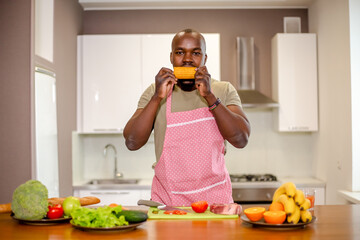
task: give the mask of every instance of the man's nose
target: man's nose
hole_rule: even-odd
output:
[[[183,62],[193,62],[192,55],[191,53],[185,53],[183,60]]]

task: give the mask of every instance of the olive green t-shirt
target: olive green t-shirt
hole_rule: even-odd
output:
[[[175,85],[172,95],[172,104],[171,106],[172,112],[188,111],[204,107],[209,107],[205,99],[199,95],[198,91],[196,90],[190,92],[182,91],[179,87]],[[222,103],[226,106],[231,105],[237,105],[241,107],[241,102],[236,90],[231,83],[223,81],[218,81],[211,78],[211,89],[215,96],[220,99]],[[154,137],[156,160],[157,162],[159,160],[162,152],[165,135],[166,125],[166,97],[161,102],[155,119],[154,128]],[[138,109],[144,108],[148,103],[151,99],[155,92],[155,83],[153,83],[145,90],[140,99],[138,103]]]

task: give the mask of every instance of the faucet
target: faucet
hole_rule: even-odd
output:
[[[108,155],[107,154],[107,150],[108,148],[112,148],[114,152],[114,162],[115,160],[114,164],[115,166],[114,173],[114,178],[116,179],[121,178],[123,177],[123,173],[119,172],[118,173],[117,162],[117,152],[115,146],[111,144],[107,144],[104,149],[104,156]]]

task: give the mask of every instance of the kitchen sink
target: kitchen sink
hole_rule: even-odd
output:
[[[139,181],[139,179],[124,179],[118,178],[120,179],[94,179],[88,182],[88,184],[94,185],[109,184],[137,184]]]

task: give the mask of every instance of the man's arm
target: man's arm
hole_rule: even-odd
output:
[[[136,111],[126,125],[124,129],[125,144],[129,150],[137,150],[146,144],[152,131],[157,110],[161,100],[154,95],[144,109],[137,109]]]
[[[222,136],[230,143],[234,146],[238,148],[242,148],[247,145],[250,132],[250,125],[248,120],[244,112],[240,107],[241,106],[233,105],[226,106],[220,103],[212,112]],[[216,102],[216,96],[211,92],[210,75],[207,70],[206,66],[201,66],[198,70],[195,75],[195,81],[196,87],[200,95],[204,97],[208,104],[210,106]]]
[[[155,92],[154,94],[146,106],[142,109],[137,109],[133,116],[131,118],[126,125],[124,129],[125,144],[129,150],[137,150],[144,146],[148,140],[154,125],[155,117],[161,101],[166,96],[173,86],[177,81],[173,73],[173,71],[167,68],[162,68],[156,76],[155,79]]]
[[[230,143],[235,147],[239,148],[243,148],[247,145],[250,132],[250,125],[248,120],[245,114],[239,106],[235,105],[224,106],[223,104],[219,104],[212,112],[222,136]],[[215,95],[214,97],[214,103],[216,100]]]

